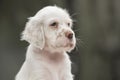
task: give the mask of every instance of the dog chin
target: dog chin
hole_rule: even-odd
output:
[[[69,52],[73,50],[75,46],[75,42],[73,41],[74,42],[70,42],[62,43],[58,42],[56,46],[56,44],[50,44],[51,49],[56,52],[65,51],[65,52]]]
[[[70,52],[74,49],[75,45],[76,44],[70,43],[69,44],[63,45],[59,47],[58,48],[58,49],[63,51]]]
[[[65,48],[67,52],[71,52],[74,48],[75,47],[74,44],[69,44],[68,47]]]

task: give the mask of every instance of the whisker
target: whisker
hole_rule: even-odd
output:
[[[87,48],[87,46],[84,42],[84,41],[78,38],[76,38],[76,40],[78,44],[77,45]]]
[[[70,16],[73,17],[79,14],[80,13],[74,13]]]
[[[78,29],[76,30],[73,31],[76,32],[80,30],[81,29]]]

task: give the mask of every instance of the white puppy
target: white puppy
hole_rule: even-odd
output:
[[[74,49],[76,42],[75,35],[71,28],[72,26],[72,20],[67,12],[67,11],[55,6],[48,6],[38,11],[38,12],[35,16],[31,17],[27,23],[25,29],[22,34],[22,40],[25,40],[30,43],[30,44],[27,51],[26,58],[26,59],[22,67],[18,73],[16,77],[16,80],[73,80],[73,76],[71,72],[71,62],[66,52],[68,51],[69,52],[73,49]]]

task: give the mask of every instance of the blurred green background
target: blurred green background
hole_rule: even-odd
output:
[[[33,16],[37,11],[46,6],[51,5],[56,5],[67,9],[72,17],[73,20],[75,20],[74,24],[74,28],[73,28],[76,34],[77,40],[77,46],[74,51],[70,54],[72,62],[73,62],[72,67],[72,72],[75,76],[75,80],[120,80],[120,0],[0,0],[0,80],[14,80],[14,78],[16,74],[20,68],[25,58],[26,49],[28,45],[28,43],[24,41],[22,43],[20,40],[20,35],[23,30],[28,17]]]

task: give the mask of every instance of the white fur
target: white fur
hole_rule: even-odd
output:
[[[22,40],[25,40],[30,43],[30,44],[27,50],[26,59],[22,67],[18,73],[16,77],[16,80],[73,80],[73,76],[71,72],[71,62],[68,55],[67,55],[66,51],[70,51],[73,49],[74,49],[76,43],[75,36],[75,35],[71,28],[72,24],[72,20],[67,12],[67,11],[55,6],[49,6],[40,10],[35,16],[30,18],[26,25],[25,29],[22,34]],[[73,38],[71,40],[67,38],[71,32],[73,34]],[[53,24],[55,22],[58,24]],[[69,22],[69,26],[68,24]]]

